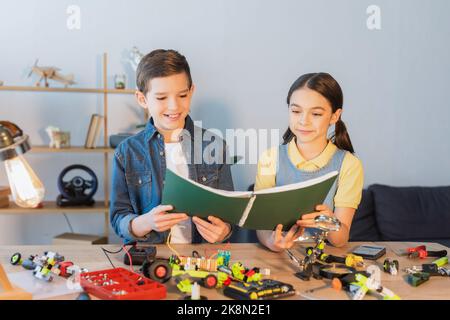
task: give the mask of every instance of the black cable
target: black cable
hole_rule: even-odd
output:
[[[74,233],[74,231],[70,222],[66,214],[66,213],[63,212],[63,215],[65,218],[71,232],[72,233]]]
[[[112,262],[109,256],[108,257],[108,253],[112,254],[116,254],[121,252],[123,249],[123,247],[120,248],[120,250],[113,252],[114,251],[110,251],[102,247],[101,248],[102,250],[105,255],[109,261],[111,265],[114,269],[116,268]]]

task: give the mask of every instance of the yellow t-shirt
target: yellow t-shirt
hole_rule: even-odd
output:
[[[344,158],[339,175],[337,192],[334,198],[334,207],[345,207],[357,209],[362,197],[363,181],[363,169],[361,161],[355,156],[348,151]],[[323,167],[329,162],[337,148],[330,140],[320,155],[313,159],[309,160],[304,159],[298,149],[294,138],[288,143],[288,156],[291,161],[298,169],[306,171],[312,171],[317,170]],[[260,190],[276,186],[276,172],[278,156],[278,146],[265,151],[261,156],[258,162],[257,174],[255,185],[255,190]]]

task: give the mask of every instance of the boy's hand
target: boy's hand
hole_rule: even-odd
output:
[[[136,218],[132,222],[132,231],[136,236],[141,237],[147,234],[153,230],[158,232],[162,232],[171,229],[175,225],[179,223],[188,219],[187,214],[183,213],[166,213],[174,208],[170,205],[159,205],[151,210],[151,211]]]
[[[201,236],[210,243],[214,243],[223,241],[228,234],[229,234],[231,230],[231,226],[227,223],[224,222],[220,219],[213,216],[208,216],[209,223],[198,217],[194,216],[192,220],[195,224]]]
[[[317,205],[316,208],[317,212],[315,212],[303,215],[301,219],[297,220],[296,224],[300,227],[305,228],[313,228],[315,227],[315,223],[314,219],[319,215],[334,216],[334,214],[331,210],[327,205],[321,204],[322,205]]]
[[[291,248],[294,244],[295,240],[303,234],[304,228],[293,225],[284,237],[282,231],[283,225],[279,224],[276,228],[272,233],[269,239],[267,244],[271,250],[276,251],[280,251]]]

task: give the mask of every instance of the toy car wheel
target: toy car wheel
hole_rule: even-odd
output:
[[[11,256],[10,261],[10,262],[12,265],[16,265],[20,263],[21,258],[21,254],[19,253],[15,253]]]
[[[216,276],[212,274],[208,274],[203,280],[203,285],[204,287],[209,289],[217,287],[216,286],[218,281]]]
[[[168,281],[171,277],[172,271],[171,273],[171,268],[168,262],[169,261],[161,260],[156,260],[152,263],[146,262],[143,265],[143,272],[146,277],[159,282],[164,283]]]
[[[394,260],[394,264],[396,268],[396,270],[399,270],[399,264],[398,260]]]

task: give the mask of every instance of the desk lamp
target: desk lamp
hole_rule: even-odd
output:
[[[44,198],[45,188],[26,160],[22,155],[30,150],[29,139],[28,135],[23,134],[22,130],[16,125],[7,121],[0,121],[0,162],[4,161],[13,199],[18,206],[26,208],[35,208],[39,206]]]

